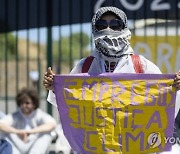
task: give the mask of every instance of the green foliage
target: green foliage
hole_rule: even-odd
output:
[[[11,59],[15,57],[15,37],[10,33],[6,34],[0,34],[0,60],[5,60],[7,57],[7,59]]]
[[[90,52],[88,49],[88,46],[90,42],[90,37],[85,33],[73,33],[69,36],[64,36],[59,39],[61,40],[55,41],[53,43],[53,61],[57,62],[58,61],[59,61],[58,57],[60,56],[63,63],[67,63],[71,60],[73,61],[81,58],[84,57],[88,56]],[[72,59],[70,59],[70,51],[72,51]],[[82,52],[82,57],[81,57],[80,53]]]

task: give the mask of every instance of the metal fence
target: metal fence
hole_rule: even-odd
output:
[[[162,2],[155,0],[133,0],[133,2],[118,0],[107,1],[105,0],[48,0],[16,0],[12,1],[8,0],[0,0],[0,102],[1,110],[7,113],[12,112],[16,107],[14,99],[18,91],[23,87],[32,87],[37,88],[39,94],[44,102],[46,98],[47,92],[42,85],[43,76],[48,66],[51,66],[55,72],[59,74],[63,73],[67,74],[72,68],[76,61],[83,57],[85,57],[93,50],[90,20],[95,10],[102,6],[116,6],[125,11],[129,19],[129,27],[132,33],[131,45],[133,46],[136,54],[142,54],[148,59],[152,61],[160,67],[163,73],[174,73],[180,69],[180,23],[179,19],[180,13],[180,3],[178,0]],[[52,114],[52,109],[51,105],[47,103],[48,112]]]

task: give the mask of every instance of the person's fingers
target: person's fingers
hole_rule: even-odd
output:
[[[44,87],[49,90],[53,90],[53,85],[45,84],[44,83]]]
[[[50,76],[44,76],[44,80],[46,80],[51,83],[53,82],[53,76],[52,75]]]
[[[47,74],[50,75],[55,75],[51,68],[52,67],[48,67]]]
[[[176,77],[175,80],[175,82],[179,83],[180,81],[180,77]]]
[[[50,74],[51,74],[51,67],[48,67],[47,73]]]
[[[174,85],[176,88],[176,90],[180,90],[180,72],[179,70],[176,74],[174,81]]]
[[[177,72],[174,80],[175,82],[179,80],[180,80],[180,71],[178,72]]]
[[[45,71],[44,77],[43,84],[45,88],[49,90],[53,90],[53,75],[55,75],[51,69],[51,67],[49,67],[47,71],[46,73]]]
[[[54,72],[52,72],[50,67],[49,67],[47,72],[45,72],[44,76],[44,80],[47,80],[45,81],[50,83],[48,84],[52,84],[53,80],[53,74],[52,73]]]
[[[51,89],[52,85],[48,84],[44,84],[44,87],[47,89]]]
[[[44,81],[43,84],[45,87],[48,87],[52,86],[53,83],[50,83],[46,81]]]
[[[44,76],[44,80],[47,80],[51,82],[52,80],[53,82],[53,76]]]
[[[175,85],[178,89],[180,86],[180,80],[179,80],[175,82]]]
[[[44,78],[43,83],[52,84],[53,82],[53,80],[49,78],[46,79],[45,80]]]
[[[44,87],[46,85],[52,85],[50,83],[45,80],[43,82]]]
[[[45,87],[49,87],[52,86],[53,82],[54,81],[50,78],[46,77],[44,77],[43,84]]]
[[[179,78],[180,76],[180,69],[176,74],[176,78]]]
[[[51,86],[48,84],[44,84],[45,88],[49,88]]]
[[[52,71],[52,70],[51,68],[50,71],[53,76],[54,75],[56,74]]]

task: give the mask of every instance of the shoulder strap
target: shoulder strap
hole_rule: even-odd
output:
[[[137,55],[131,55],[132,60],[134,67],[136,73],[144,73],[144,71],[142,67],[141,60],[140,62],[140,57]],[[87,73],[88,72],[94,58],[93,56],[90,56],[86,58],[83,64],[82,69],[82,73]]]
[[[131,55],[132,60],[134,68],[136,73],[144,73],[144,72],[140,58],[138,55]]]
[[[87,73],[88,72],[94,58],[93,56],[90,56],[86,58],[83,64],[82,69],[82,73]]]

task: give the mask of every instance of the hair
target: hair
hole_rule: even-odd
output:
[[[96,28],[95,24],[97,20],[101,19],[101,16],[106,14],[108,11],[108,15],[110,13],[111,15],[114,14],[117,16],[118,16],[118,18],[122,20],[124,24],[124,29],[128,29],[127,17],[125,13],[126,12],[124,12],[118,8],[117,7],[113,7],[109,6],[110,7],[102,7],[97,10],[92,19],[91,26],[92,24],[92,34],[95,36],[98,31]]]
[[[35,109],[39,108],[40,103],[39,100],[39,96],[36,90],[32,89],[24,88],[21,90],[20,90],[16,97],[16,102],[18,107],[23,103],[24,99],[25,99],[29,97],[32,101],[35,107]]]

